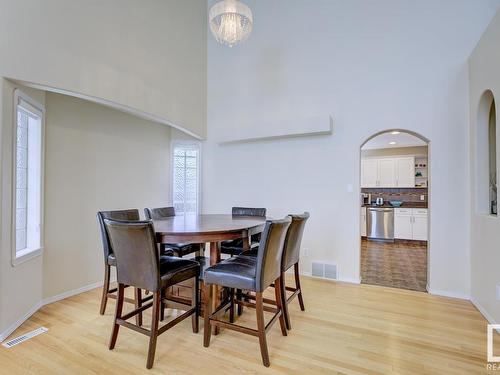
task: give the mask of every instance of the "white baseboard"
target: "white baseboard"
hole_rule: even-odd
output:
[[[102,280],[101,282],[97,282],[92,284],[87,285],[83,287],[72,290],[67,291],[57,295],[43,299],[42,303],[42,307],[43,306],[65,299],[71,297],[75,295],[80,294],[99,287],[102,287],[103,283]]]
[[[470,295],[455,292],[447,291],[432,289],[428,288],[428,293],[432,295],[454,298],[466,300],[471,300]]]
[[[339,281],[349,283],[355,284],[359,284],[361,283],[361,279],[359,278],[347,278],[341,277],[337,280]]]
[[[496,321],[486,310],[476,299],[472,297],[470,300],[471,302],[484,317],[490,324],[498,324]]]
[[[488,322],[490,324],[498,324],[497,322],[486,310],[474,297],[471,297],[470,301],[483,316]],[[500,329],[496,329],[497,333],[499,333],[500,335]]]
[[[360,284],[360,282],[361,282],[359,278],[346,278],[330,279],[321,277],[313,276],[312,276],[310,272],[306,272],[302,271],[299,273],[303,276],[321,280],[331,281],[334,282],[342,282],[356,284]]]
[[[2,342],[7,338],[20,326],[27,320],[42,307],[42,302],[39,302],[34,306],[23,316],[6,329],[5,331],[0,333],[0,342]]]
[[[18,328],[36,312],[42,307],[49,304],[53,303],[96,288],[102,287],[103,281],[90,284],[83,287],[68,291],[62,293],[51,297],[46,298],[39,302],[32,308],[23,316],[6,329],[5,331],[0,333],[0,343],[4,341],[7,338]],[[117,280],[113,277],[110,281],[113,282]]]

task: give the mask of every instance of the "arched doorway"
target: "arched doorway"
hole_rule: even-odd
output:
[[[360,147],[360,194],[361,199],[360,220],[360,275],[361,283],[427,292],[429,268],[429,230],[430,208],[429,194],[430,180],[429,152],[430,144],[428,139],[416,133],[401,129],[389,129],[372,135]]]

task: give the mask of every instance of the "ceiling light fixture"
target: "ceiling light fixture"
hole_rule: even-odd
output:
[[[395,145],[398,143],[394,141],[392,141],[388,143],[391,145]]]
[[[209,21],[210,29],[215,38],[220,43],[232,47],[246,40],[249,36],[252,30],[253,22],[253,16],[249,7],[243,3],[237,0],[223,0],[214,4],[209,11]]]
[[[396,135],[397,135],[401,133],[400,131],[393,131],[389,134]]]

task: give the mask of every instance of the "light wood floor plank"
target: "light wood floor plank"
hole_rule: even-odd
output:
[[[428,295],[424,293],[366,285],[355,285],[325,281],[304,277],[303,283],[306,311],[301,312],[296,301],[290,306],[292,329],[287,337],[282,337],[278,325],[271,330],[268,340],[271,363],[271,368],[262,367],[257,339],[224,329],[219,336],[213,336],[210,347],[205,349],[202,344],[203,323],[200,319],[200,334],[192,334],[189,319],[159,337],[154,368],[146,371],[145,365],[148,341],[147,337],[121,327],[115,351],[107,350],[115,302],[110,299],[106,315],[99,316],[100,289],[98,289],[43,307],[10,337],[14,337],[43,325],[50,331],[10,349],[0,347],[0,374],[121,374],[245,374],[477,374],[486,373],[486,321],[470,302]],[[254,310],[246,309],[239,322],[251,326],[255,324]],[[149,327],[150,314],[145,313],[144,324]],[[500,348],[500,339],[496,337],[496,345]],[[169,310],[168,314],[175,315],[176,311]]]

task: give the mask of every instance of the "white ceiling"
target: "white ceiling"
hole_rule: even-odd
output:
[[[391,132],[387,132],[379,135],[373,138],[363,145],[362,149],[367,150],[373,149],[392,148],[423,146],[427,145],[427,143],[421,139],[408,133],[402,132],[398,134],[391,134]],[[395,144],[391,144],[391,142],[396,142]]]

